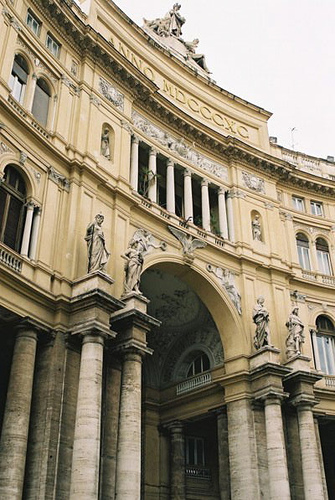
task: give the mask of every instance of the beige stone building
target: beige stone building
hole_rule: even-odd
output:
[[[38,499],[81,500],[182,500],[335,499],[335,201],[335,167],[333,158],[319,159],[282,148],[268,135],[267,122],[272,114],[218,87],[210,77],[203,54],[197,54],[197,40],[186,42],[181,35],[185,20],[177,3],[167,14],[138,28],[111,0],[92,0],[79,6],[69,0],[0,0],[0,414],[1,436],[0,463],[0,500]]]

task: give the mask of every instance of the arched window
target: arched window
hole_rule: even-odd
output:
[[[335,330],[332,322],[326,315],[320,315],[316,320],[316,330],[313,334],[313,341],[315,360],[316,368],[327,374],[335,375]]]
[[[15,167],[10,165],[5,168],[3,181],[0,187],[0,241],[9,247],[17,251],[19,251],[22,236],[23,226],[24,209],[26,190],[25,184],[22,177]]]
[[[316,243],[316,250],[317,254],[318,268],[320,272],[326,275],[331,275],[332,273],[330,258],[328,246],[327,242],[322,238],[317,238]]]
[[[302,233],[298,233],[296,237],[299,262],[301,267],[306,270],[310,270],[311,268],[310,262],[309,247],[309,241],[307,237]]]
[[[189,366],[187,373],[187,377],[191,377],[204,372],[210,369],[210,362],[208,357],[205,353],[201,353],[195,357]]]
[[[49,86],[47,82],[43,78],[39,78],[36,83],[35,93],[34,96],[32,108],[32,113],[36,119],[44,126],[46,126],[48,117],[49,105],[51,95],[51,91]]]
[[[13,67],[12,70],[9,82],[9,85],[11,89],[11,93],[16,100],[22,104],[23,102],[29,71],[28,65],[25,59],[19,54],[17,54],[14,59]]]

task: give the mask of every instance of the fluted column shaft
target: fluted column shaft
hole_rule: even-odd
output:
[[[98,499],[100,448],[101,409],[102,379],[104,340],[102,336],[97,334],[85,334],[83,338],[77,402],[77,407],[74,440],[70,496],[70,500],[91,500]]]
[[[307,404],[299,404],[297,408],[299,427],[299,432],[301,452],[305,500],[324,500],[323,484],[318,449],[313,417],[312,406]]]
[[[189,220],[193,222],[193,205],[192,184],[192,179],[191,172],[188,168],[184,172],[184,216],[186,220]]]
[[[202,211],[202,226],[205,230],[209,231],[211,230],[210,221],[210,209],[209,192],[208,181],[204,178],[201,183],[201,189]]]
[[[116,479],[116,493],[115,498],[118,500],[140,500],[141,476],[141,383],[142,357],[140,352],[132,349],[125,352],[123,361],[121,391],[117,460]]]
[[[174,165],[173,161],[169,159],[167,162],[166,183],[166,207],[169,212],[174,213],[175,213],[175,188],[174,169]]]
[[[281,408],[281,399],[276,397],[267,397],[264,402],[265,408],[265,419],[266,435],[269,477],[270,491],[270,500],[291,500],[290,492],[285,445]]]
[[[185,443],[182,423],[177,421],[178,422],[173,422],[169,428],[170,430],[171,455],[170,467],[171,495],[170,493],[171,500],[185,500],[186,496],[185,475]]]
[[[149,168],[148,181],[149,183],[148,196],[151,201],[156,203],[157,199],[157,151],[153,148],[151,148],[149,154]]]
[[[139,141],[138,137],[134,136],[132,136],[131,143],[131,156],[130,177],[130,183],[132,188],[136,191],[138,190],[138,183],[139,161]]]
[[[27,205],[26,216],[23,235],[22,239],[21,250],[21,254],[25,256],[29,255],[28,254],[29,245],[31,232],[33,216],[34,209],[34,205],[31,201]]]
[[[37,341],[37,335],[35,331],[28,329],[26,330],[20,330],[17,336],[13,356],[2,430],[0,452],[0,498],[3,500],[21,500],[23,488],[29,427],[35,361]]]
[[[219,221],[219,226],[220,234],[223,238],[228,239],[228,233],[227,214],[226,207],[225,190],[222,188],[220,188],[218,194],[218,199]]]

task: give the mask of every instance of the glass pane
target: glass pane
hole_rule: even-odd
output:
[[[16,250],[19,244],[18,237],[18,231],[20,226],[21,212],[23,205],[21,201],[13,197],[11,197],[9,206],[9,210],[7,218],[4,236],[4,243],[8,246]]]
[[[49,102],[49,96],[41,86],[38,80],[36,87],[35,92],[32,109],[32,113],[37,120],[45,127],[47,123],[48,114]]]

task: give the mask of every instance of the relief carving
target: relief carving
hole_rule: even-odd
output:
[[[244,184],[248,188],[260,193],[265,193],[265,186],[264,179],[262,179],[256,176],[243,171],[242,173]]]
[[[100,76],[99,83],[99,90],[103,96],[113,104],[116,108],[121,110],[122,112],[124,109],[124,95],[120,92],[114,87],[101,77]]]

